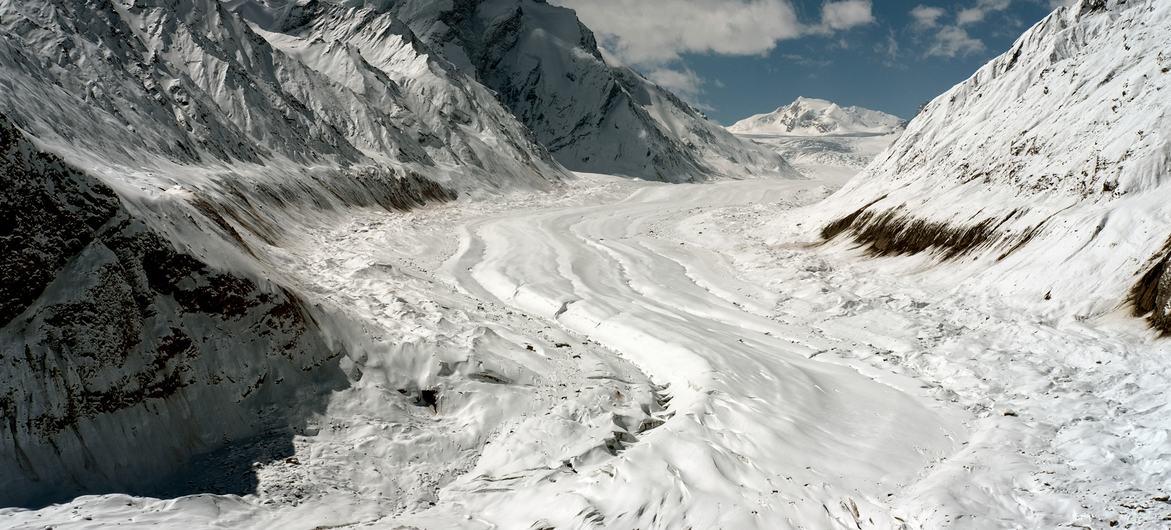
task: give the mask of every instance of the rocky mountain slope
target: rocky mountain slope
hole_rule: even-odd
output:
[[[67,157],[105,166],[183,166],[259,173],[314,173],[309,168],[369,167],[399,173],[425,171],[431,179],[465,189],[511,183],[538,185],[562,178],[562,170],[488,91],[430,55],[405,27],[387,20],[371,21],[369,12],[351,11],[346,14],[383,40],[351,43],[334,35],[328,46],[307,46],[290,37],[269,42],[217,1],[207,0],[116,3],[101,0],[56,0],[48,3],[0,2],[0,59],[7,88],[0,96],[0,107],[14,122]],[[357,51],[359,44],[381,55],[367,58]]]
[[[629,68],[606,64],[591,31],[580,23],[573,11],[536,0],[401,0],[364,3],[402,19],[426,42],[467,73],[495,91],[501,102],[532,130],[540,142],[564,165],[572,170],[623,175],[673,182],[699,180],[713,176],[792,175],[791,168],[774,152],[740,140],[667,91],[651,83]]]
[[[214,449],[229,441],[264,435],[279,440],[293,436],[329,389],[343,387],[346,381],[337,361],[343,351],[331,344],[300,297],[276,283],[209,263],[192,251],[178,247],[149,214],[132,213],[109,186],[38,148],[6,119],[0,117],[0,211],[4,211],[3,255],[0,265],[0,358],[4,366],[0,387],[0,505],[33,506],[86,493],[111,491],[152,492],[190,456]],[[216,250],[233,253],[226,244]]]
[[[1135,313],[1149,315],[1154,326],[1168,332],[1169,275],[1165,267],[1171,208],[1166,200],[1171,166],[1171,4],[1160,1],[1083,0],[1050,15],[1025,33],[1007,53],[993,60],[968,79],[932,101],[889,150],[827,202],[822,237],[850,239],[878,256],[922,253],[970,264],[950,269],[970,272],[958,277],[1020,300],[1043,300],[1049,312],[1085,318],[1132,306]]]
[[[772,112],[748,117],[728,127],[731,132],[739,134],[759,134],[805,136],[850,135],[869,134],[878,135],[891,134],[901,131],[906,124],[902,119],[890,114],[854,106],[843,107],[827,100],[799,97],[795,101]]]
[[[36,3],[0,0],[0,195],[4,248],[0,321],[0,409],[0,505],[34,505],[86,493],[121,491],[157,493],[169,476],[197,454],[260,437],[278,458],[309,415],[324,406],[321,396],[350,382],[340,367],[346,357],[322,311],[266,266],[306,221],[363,209],[400,210],[498,188],[548,188],[568,174],[488,90],[427,50],[406,27],[363,11],[348,12],[368,33],[323,34],[315,40],[259,32],[215,0],[54,0]]]

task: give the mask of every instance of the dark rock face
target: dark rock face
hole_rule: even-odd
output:
[[[690,150],[664,134],[630,91],[644,88],[631,75],[625,80],[602,60],[593,33],[582,25],[572,11],[540,2],[525,1],[491,4],[480,1],[460,0],[440,18],[447,31],[431,39],[455,44],[464,56],[453,59],[458,64],[468,61],[475,78],[494,90],[501,102],[521,120],[563,165],[574,170],[610,172],[659,180],[674,180],[677,175],[701,174],[709,171]],[[617,132],[628,139],[641,138],[637,145],[623,146],[609,138]],[[574,91],[564,90],[568,86],[577,87]]]
[[[39,295],[69,258],[91,242],[100,228],[115,214],[119,204],[111,190],[79,175],[52,157],[33,150],[18,130],[0,117],[0,188],[4,191],[0,196],[0,248],[5,249],[0,254],[0,325],[7,324]]]
[[[915,218],[901,208],[885,210],[870,210],[881,198],[857,210],[825,225],[820,232],[821,237],[828,242],[845,233],[873,256],[912,255],[932,251],[945,260],[953,260],[977,251],[1004,247],[998,258],[1003,259],[1026,244],[1042,229],[1040,225],[1016,233],[1001,227],[1020,212],[1014,210],[1002,219],[988,218],[965,225],[955,225]]]
[[[1171,259],[1171,239],[1153,260],[1153,265],[1141,276],[1131,289],[1129,299],[1133,306],[1133,314],[1138,317],[1146,317],[1151,327],[1158,331],[1164,336],[1171,336],[1171,268],[1167,267]]]
[[[347,384],[336,361],[341,352],[330,346],[307,306],[291,291],[229,271],[219,270],[175,248],[168,240],[123,208],[115,193],[101,182],[40,151],[10,123],[0,117],[0,201],[8,221],[0,238],[4,248],[0,278],[3,324],[0,335],[0,506],[33,506],[87,493],[155,491],[159,480],[180,469],[191,458],[233,442],[265,435],[287,438],[304,427],[304,418],[323,405],[329,391]]]

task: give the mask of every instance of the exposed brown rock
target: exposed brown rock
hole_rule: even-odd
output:
[[[1133,314],[1137,317],[1146,317],[1151,327],[1157,330],[1164,336],[1171,336],[1171,272],[1168,268],[1168,264],[1171,260],[1171,238],[1151,261],[1153,263],[1132,287],[1128,299],[1132,306]]]
[[[119,206],[119,201],[109,188],[91,179],[79,177],[78,172],[64,165],[58,157],[33,149],[16,127],[4,117],[0,115],[0,191],[0,262],[0,326],[5,325],[26,309],[53,279],[69,259],[93,240],[98,229],[114,215]]]

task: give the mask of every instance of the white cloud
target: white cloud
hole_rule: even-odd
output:
[[[830,0],[822,3],[819,22],[802,24],[790,0],[550,0],[557,4],[574,9],[585,25],[595,31],[613,59],[631,65],[659,65],[671,63],[688,53],[709,53],[725,55],[750,55],[768,53],[778,42],[811,34],[827,34],[873,23],[872,0]]]
[[[798,54],[787,53],[782,55],[782,58],[789,62],[804,66],[820,68],[826,67],[832,64],[832,61],[822,58],[817,58],[817,59]]]
[[[704,82],[695,72],[687,68],[677,69],[666,67],[659,67],[645,73],[646,77],[656,84],[671,91],[689,101],[696,101],[701,93]]]
[[[914,21],[914,26],[919,29],[930,29],[939,26],[939,20],[947,13],[943,8],[923,5],[918,5],[909,12]]]
[[[685,65],[679,64],[671,66],[658,66],[647,69],[643,74],[649,80],[678,96],[700,111],[710,112],[715,110],[712,106],[702,101],[705,86],[711,85],[721,89],[724,85],[719,79],[708,80],[701,77]]]
[[[872,23],[875,21],[870,0],[839,0],[826,2],[822,6],[821,13],[823,27],[833,30],[843,30]]]
[[[900,45],[893,30],[888,32],[884,42],[876,45],[874,49],[884,57],[883,62],[886,66],[893,67],[899,67],[904,66],[899,63],[900,55]]]
[[[1006,10],[1011,3],[1011,0],[980,0],[972,7],[960,10],[956,17],[957,24],[964,25],[982,22],[990,13]]]
[[[952,57],[981,52],[985,49],[985,44],[980,39],[970,36],[965,29],[958,26],[944,26],[937,32],[931,46],[927,51],[926,56]]]
[[[805,30],[789,0],[552,0],[558,4],[573,8],[584,23],[600,35],[604,44],[615,57],[628,64],[663,64],[676,60],[683,53],[710,53],[730,55],[750,55],[768,52],[780,41],[801,36]]]

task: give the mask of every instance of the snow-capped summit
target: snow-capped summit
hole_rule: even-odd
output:
[[[763,134],[807,136],[873,134],[888,134],[900,131],[905,126],[905,122],[897,116],[856,106],[843,107],[833,102],[814,98],[798,97],[793,103],[780,107],[773,112],[751,116],[728,127],[730,131],[740,134]]]
[[[859,107],[844,107],[823,99],[800,97],[793,102],[770,113],[753,116],[728,127],[729,131],[752,142],[772,148],[804,174],[827,176],[843,181],[856,174],[897,139],[904,129],[905,123],[897,116]]]

